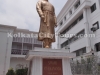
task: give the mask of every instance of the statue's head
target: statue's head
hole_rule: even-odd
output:
[[[45,1],[49,1],[47,0],[42,0]]]

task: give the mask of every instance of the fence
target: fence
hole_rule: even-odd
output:
[[[81,59],[80,60],[76,60],[72,59],[71,62],[71,66],[72,74],[75,75],[100,75],[100,65],[98,61],[99,60],[100,60],[97,56],[93,55],[86,57],[81,57]]]

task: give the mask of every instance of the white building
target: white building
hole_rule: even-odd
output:
[[[18,67],[19,69],[21,64],[23,67],[29,67],[29,63],[31,62],[25,60],[25,57],[27,53],[29,50],[33,50],[34,47],[40,47],[41,49],[42,45],[42,42],[38,41],[37,38],[37,34],[39,33],[23,29],[17,29],[16,27],[12,26],[0,25],[0,75],[6,75],[7,72],[9,68],[13,68],[15,71]]]
[[[77,56],[83,55],[84,53],[88,53],[92,50],[96,51],[99,55],[100,47],[100,0],[68,0],[64,7],[63,7],[61,11],[57,17],[58,25],[57,31],[56,32],[61,34],[58,38],[58,48],[70,49],[68,50],[71,52],[75,52]],[[88,35],[89,36],[93,36],[91,37],[76,37],[81,35],[85,35],[84,36]],[[66,34],[66,36],[70,36],[71,37],[64,38],[66,37],[62,37],[60,36],[64,34]],[[69,34],[75,35],[76,36],[72,36]]]

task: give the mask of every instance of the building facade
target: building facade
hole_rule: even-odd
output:
[[[12,26],[0,25],[0,67],[3,67],[1,68],[0,69],[0,75],[6,75],[7,72],[9,68],[13,68],[15,70],[19,68],[26,67],[30,68],[29,67],[30,62],[25,60],[25,57],[29,50],[33,50],[35,48],[33,47],[38,47],[42,48],[42,43],[43,42],[39,41],[38,42],[37,35],[39,33],[31,31],[24,29],[17,29],[16,27]]]
[[[59,34],[60,34],[58,38],[58,43],[57,41],[58,45],[57,43],[58,48],[63,49],[69,50],[69,52],[77,53],[75,54],[78,56],[80,56],[90,52],[93,51],[97,52],[98,55],[100,55],[100,27],[100,0],[68,0],[65,5],[62,9],[58,16],[57,15],[58,27],[56,33]]]

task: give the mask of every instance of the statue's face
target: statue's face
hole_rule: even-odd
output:
[[[42,0],[45,1],[49,1],[47,0]]]

